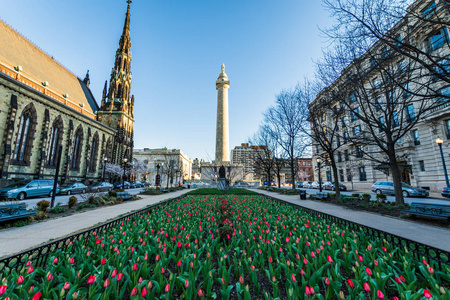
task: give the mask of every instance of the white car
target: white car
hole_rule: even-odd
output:
[[[314,189],[319,189],[319,183],[317,181],[313,181],[315,182],[312,182],[311,187]]]
[[[313,182],[311,181],[305,181],[303,184],[303,188],[312,188],[312,186],[311,186]]]

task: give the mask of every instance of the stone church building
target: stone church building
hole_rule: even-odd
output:
[[[130,96],[131,80],[130,1],[129,1],[123,30],[116,53],[115,63],[111,74],[109,87],[105,84],[100,107],[89,88],[89,71],[83,80],[79,78],[5,23],[0,20],[0,187],[17,180],[40,179],[50,179],[54,177],[59,156],[58,148],[62,147],[59,175],[61,183],[77,181],[90,183],[101,180],[104,161],[119,164],[123,163],[124,158],[132,161],[134,112],[134,96]]]

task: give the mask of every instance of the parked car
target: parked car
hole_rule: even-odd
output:
[[[89,189],[91,192],[95,192],[108,191],[113,189],[114,187],[115,186],[108,182],[99,182],[89,187]]]
[[[82,183],[76,182],[75,183],[67,184],[62,185],[60,189],[60,194],[65,194],[69,195],[77,193],[85,193],[88,189],[88,187]]]
[[[12,199],[16,198],[19,200],[23,200],[28,197],[39,196],[47,196],[51,197],[53,193],[54,180],[46,180],[38,179],[40,180],[21,181],[11,184],[4,188],[0,189],[0,198],[5,198]],[[59,192],[59,185],[57,184],[56,190],[56,194],[60,193]]]
[[[130,187],[130,182],[126,181],[124,181],[124,187],[122,187],[122,183],[121,181],[119,182],[114,183],[114,188],[119,189],[129,189]]]
[[[380,182],[375,182],[372,186],[371,190],[376,193],[379,194],[395,195],[394,184],[392,181],[378,181]],[[419,188],[412,187],[412,186],[402,182],[402,189],[403,197],[415,196],[420,197],[427,197],[429,196],[429,192],[427,190]]]
[[[311,183],[311,188],[315,189],[319,189],[319,183],[316,181],[315,181]]]
[[[146,181],[141,181],[141,186],[144,187],[149,187],[150,186],[150,182]]]
[[[335,188],[335,184],[332,182],[328,181],[322,184],[323,188],[323,189],[328,190],[333,190],[334,192]],[[346,186],[342,185],[344,184],[339,183],[339,190],[341,191],[345,191],[347,190]]]
[[[130,183],[130,188],[140,188],[141,186],[141,182],[139,181],[134,181]]]
[[[305,181],[303,184],[303,188],[312,188],[312,186],[311,186],[313,182],[311,181]]]
[[[448,187],[444,187],[441,194],[443,197],[450,198],[450,188]]]

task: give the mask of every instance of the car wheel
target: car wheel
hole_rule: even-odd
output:
[[[18,194],[17,197],[18,200],[24,200],[26,198],[26,194],[23,192],[22,192]]]
[[[409,193],[406,191],[402,191],[403,198],[404,197],[409,197]]]
[[[377,189],[376,192],[376,194],[382,194],[381,190]]]
[[[53,193],[53,191],[50,191],[48,195],[50,197],[52,197]]]
[[[71,191],[69,190],[67,193],[67,195],[71,195]]]

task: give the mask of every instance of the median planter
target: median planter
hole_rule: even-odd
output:
[[[194,195],[175,200],[147,211],[124,218],[120,221],[97,232],[92,230],[84,239],[73,239],[66,249],[53,251],[42,268],[32,259],[21,272],[10,270],[3,274],[2,296],[14,299],[41,297],[45,299],[67,298],[100,299],[305,299],[394,299],[409,295],[411,299],[430,298],[441,299],[447,291],[449,279],[448,269],[440,270],[436,262],[414,257],[413,253],[395,247],[384,239],[379,239],[347,226],[342,226],[321,216],[263,196],[221,195]]]

